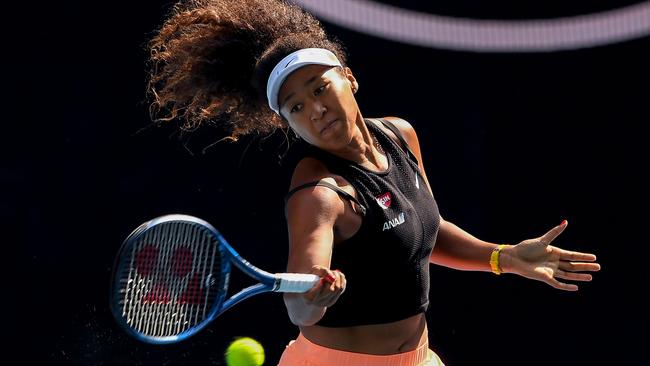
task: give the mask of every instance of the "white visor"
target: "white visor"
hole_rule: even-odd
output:
[[[329,66],[342,66],[340,62],[334,54],[328,50],[320,48],[305,48],[294,52],[285,57],[275,66],[268,79],[267,86],[267,96],[269,107],[279,115],[279,107],[278,95],[281,85],[290,73],[303,66],[313,64]]]

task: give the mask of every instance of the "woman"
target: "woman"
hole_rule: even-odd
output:
[[[578,287],[559,280],[591,281],[591,275],[575,272],[600,270],[594,255],[567,251],[549,245],[567,226],[566,220],[541,237],[511,245],[499,245],[479,240],[440,216],[423,166],[417,134],[409,123],[398,118],[364,119],[354,97],[360,84],[346,65],[342,45],[327,38],[318,21],[297,7],[275,0],[216,0],[179,3],[150,43],[152,67],[149,89],[154,99],[153,110],[160,120],[183,119],[185,129],[196,129],[208,122],[221,122],[231,130],[231,140],[250,133],[263,134],[288,127],[310,146],[296,165],[285,203],[290,243],[287,272],[316,273],[322,280],[305,294],[286,294],[284,298],[290,320],[300,328],[299,337],[287,346],[279,365],[443,365],[429,346],[424,313],[428,307],[429,263],[465,270],[513,273],[545,282],[558,289],[573,291]],[[389,275],[377,276],[390,267]]]

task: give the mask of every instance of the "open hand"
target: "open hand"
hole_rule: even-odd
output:
[[[516,245],[504,249],[502,254],[508,253],[503,259],[502,269],[506,272],[515,273],[528,278],[544,282],[558,289],[570,291],[578,291],[578,285],[565,283],[557,279],[576,281],[592,281],[592,274],[578,273],[584,271],[592,272],[600,270],[600,265],[595,262],[596,256],[592,254],[569,251],[550,245],[552,241],[564,231],[568,224],[565,219],[561,224],[553,228],[541,237],[525,240]]]

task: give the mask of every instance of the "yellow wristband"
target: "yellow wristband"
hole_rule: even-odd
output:
[[[503,272],[500,266],[499,259],[501,250],[507,245],[498,245],[498,246],[494,248],[491,254],[490,263],[491,269],[494,274],[499,275]]]

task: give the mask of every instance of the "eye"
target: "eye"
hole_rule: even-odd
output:
[[[321,94],[324,90],[326,85],[323,85],[321,86],[315,90],[314,94],[317,95]]]
[[[293,106],[291,110],[290,109],[290,113],[299,112],[301,109],[302,111],[302,104],[298,104],[294,106]]]

